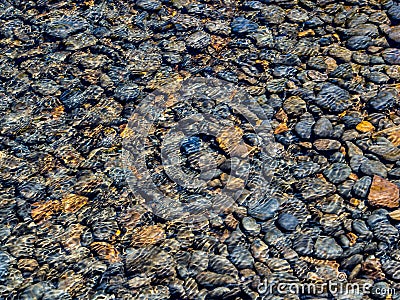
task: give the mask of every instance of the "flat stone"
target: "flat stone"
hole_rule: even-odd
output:
[[[341,147],[341,143],[339,141],[327,139],[317,139],[313,144],[316,149],[320,151],[328,151],[337,150]]]
[[[315,243],[314,247],[315,253],[315,254],[318,258],[325,259],[336,259],[340,257],[343,253],[343,249],[338,245],[334,238],[328,237],[319,237]]]
[[[386,178],[387,176],[387,170],[384,164],[379,161],[371,160],[366,160],[361,164],[360,169],[361,172],[367,175],[377,175],[381,177]]]
[[[387,62],[389,64],[396,65],[400,65],[400,49],[392,48],[387,48],[389,49],[385,49],[382,53],[382,56],[386,63]]]
[[[280,228],[281,228],[285,231],[294,231],[299,223],[298,219],[293,215],[292,214],[284,213],[280,215],[277,221],[277,222]]]
[[[333,163],[333,164],[326,169],[325,169],[323,173],[327,178],[329,181],[335,184],[340,183],[347,179],[348,177],[351,173],[351,168],[347,165],[343,163]]]
[[[248,210],[249,215],[257,219],[262,220],[264,221],[273,217],[280,206],[280,202],[276,199],[272,198],[270,199],[264,203],[250,208]]]
[[[397,208],[399,205],[399,187],[395,184],[387,180],[386,180],[379,176],[375,175],[373,179],[372,183],[368,197],[368,201],[370,205],[375,206],[381,206],[391,208]]]
[[[333,127],[331,122],[326,118],[322,117],[315,123],[314,128],[313,130],[315,135],[319,137],[329,137],[331,134],[333,130]]]

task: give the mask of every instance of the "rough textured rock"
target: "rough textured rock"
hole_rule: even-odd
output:
[[[395,184],[376,175],[373,178],[368,197],[368,201],[370,205],[377,206],[381,206],[385,207],[394,208],[399,206],[399,187]]]

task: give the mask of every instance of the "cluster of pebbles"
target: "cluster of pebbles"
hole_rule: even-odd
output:
[[[0,299],[381,299],[400,298],[399,199],[400,175],[400,4],[394,0],[271,0],[249,1],[221,0],[138,0],[36,1],[2,0],[0,7]],[[271,132],[283,151],[281,160],[270,162],[275,168],[279,191],[271,197],[253,198],[253,202],[243,197],[215,218],[193,224],[161,218],[139,205],[139,201],[128,185],[120,154],[129,119],[140,101],[166,83],[195,77],[216,78],[241,86],[271,117]],[[276,289],[267,295],[259,288],[262,282],[321,283],[338,280],[373,287],[364,294],[334,295],[328,289],[314,295],[281,294]],[[196,136],[182,143],[181,154],[190,160],[191,155],[210,149],[212,155],[221,159],[221,170],[212,187],[220,186],[231,175],[223,160],[230,160],[223,146],[231,142],[228,135],[215,140]],[[215,108],[216,115],[226,119],[233,115],[230,109]],[[250,178],[246,188],[257,185],[257,178]],[[251,144],[257,139],[249,132],[245,138]],[[165,186],[167,178],[154,175]],[[148,161],[150,171],[159,166]],[[169,113],[179,114],[178,108]]]

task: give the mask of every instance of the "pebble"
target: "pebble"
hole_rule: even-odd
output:
[[[392,48],[387,48],[382,52],[382,56],[385,62],[391,65],[400,65],[400,49]]]
[[[372,182],[372,178],[368,176],[365,176],[357,180],[353,186],[353,192],[356,197],[365,198],[366,198],[369,192],[369,188],[370,188]]]
[[[232,262],[237,268],[241,269],[252,268],[254,264],[254,259],[251,254],[249,250],[248,250],[242,246],[238,245],[233,250],[230,254],[229,257]]]
[[[220,286],[224,287],[228,287],[232,286],[236,284],[236,280],[232,277],[228,275],[214,273],[212,272],[207,271],[200,273],[196,278],[196,279],[198,283],[206,288],[214,288]]]
[[[314,251],[314,247],[315,241],[311,235],[305,234],[297,234],[293,241],[293,249],[299,254],[305,256],[310,256]]]
[[[340,113],[349,108],[351,104],[350,97],[349,93],[345,90],[333,84],[324,84],[316,99],[316,104],[321,107],[331,112],[336,113]]]
[[[397,98],[396,91],[392,90],[386,90],[388,91],[383,90],[385,91],[381,91],[372,99],[368,103],[371,108],[377,111],[381,111],[392,108],[395,104],[397,100],[395,99]]]
[[[249,33],[256,32],[259,26],[258,25],[258,24],[251,21],[243,17],[238,17],[232,20],[231,26],[232,32],[238,34],[245,34]]]
[[[335,259],[339,258],[343,254],[343,250],[333,238],[329,237],[319,237],[316,241],[314,247],[315,254],[318,258],[323,259]]]
[[[77,17],[71,17],[65,16],[54,20],[44,25],[46,34],[50,35],[57,38],[65,39],[70,35],[85,28],[89,25],[87,21],[81,18]]]
[[[331,133],[332,133],[333,129],[332,123],[326,118],[320,118],[315,124],[313,130],[314,134],[318,137],[322,138],[326,138],[330,137]]]
[[[372,40],[371,37],[367,36],[353,36],[347,40],[346,45],[350,50],[360,50],[367,49],[369,45],[370,45]]]
[[[366,175],[371,175],[369,176],[377,175],[381,177],[386,178],[387,176],[387,170],[384,164],[379,161],[371,160],[366,160],[361,164],[360,169],[360,171]]]
[[[256,221],[256,220],[250,217],[245,217],[244,219],[243,217],[242,223],[244,230],[250,234],[251,235],[257,235],[260,233],[261,227]]]
[[[349,50],[343,47],[334,47],[329,50],[329,55],[337,59],[341,62],[350,62],[351,60],[352,52]]]
[[[162,5],[160,1],[144,0],[139,0],[136,2],[136,6],[145,10],[153,11],[161,9]]]
[[[336,190],[335,186],[322,180],[318,178],[304,178],[295,183],[296,188],[299,190],[300,194],[301,197],[306,200],[314,200],[321,197],[328,195],[336,191]]]
[[[302,162],[296,165],[292,168],[292,171],[293,175],[297,178],[302,178],[307,177],[313,174],[314,174],[320,170],[320,168],[319,164],[310,161],[308,162]]]
[[[294,231],[298,225],[299,223],[298,219],[293,215],[292,214],[284,213],[282,214],[280,214],[278,218],[277,223],[281,229],[282,229],[285,231]]]
[[[388,283],[382,281],[380,282],[376,282],[371,288],[371,294],[374,298],[379,299],[385,299],[386,297],[386,295],[384,295],[380,292],[383,291],[390,291],[390,287]]]
[[[330,151],[337,150],[341,147],[341,143],[339,141],[327,139],[316,139],[313,144],[316,149],[320,151]]]
[[[274,198],[270,198],[272,199],[266,200],[266,201],[248,209],[248,211],[249,215],[257,219],[264,221],[272,218],[280,207],[280,201]]]
[[[204,32],[200,31],[196,32],[187,37],[186,42],[187,46],[190,48],[197,50],[203,49],[204,48],[211,44],[211,39],[210,35]]]
[[[299,97],[295,96],[291,96],[293,97],[289,97],[283,104],[283,108],[287,114],[292,115],[301,115],[306,109],[306,102]]]
[[[211,271],[221,274],[224,274],[229,275],[235,278],[239,277],[238,276],[238,271],[234,265],[225,257],[220,255],[210,255],[209,262],[209,267]]]
[[[347,179],[351,173],[351,169],[347,164],[341,163],[333,163],[333,164],[323,171],[323,173],[330,182],[335,183],[335,184],[340,183]]]
[[[308,139],[311,137],[312,131],[312,127],[314,124],[315,123],[313,118],[311,114],[307,113],[304,113],[301,117],[300,121],[296,124],[295,129],[296,132],[300,138],[304,139]]]
[[[387,12],[390,18],[392,18],[394,20],[399,21],[400,19],[400,5],[397,5],[395,4],[393,5],[389,8]]]
[[[395,168],[391,170],[390,170],[388,174],[389,174],[390,177],[399,178],[400,178],[400,168]]]
[[[395,184],[376,175],[373,178],[368,197],[368,201],[370,205],[375,206],[380,206],[392,208],[395,208],[399,206],[399,187]]]

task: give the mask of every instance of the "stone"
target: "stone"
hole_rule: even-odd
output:
[[[363,162],[360,167],[360,171],[366,175],[371,175],[369,176],[377,175],[381,177],[386,178],[388,173],[387,174],[387,169],[385,165],[379,161],[371,160],[367,160]]]
[[[265,221],[265,220],[270,219],[273,217],[279,208],[280,204],[279,200],[275,199],[276,198],[272,198],[263,203],[262,203],[248,209],[248,211],[249,215],[257,219]]]
[[[334,238],[328,237],[319,237],[316,241],[314,247],[314,251],[316,257],[322,259],[336,259],[340,257],[343,253],[343,249],[337,243]]]
[[[326,169],[325,169],[323,173],[329,181],[335,184],[340,183],[347,179],[351,173],[351,169],[347,164],[343,163],[334,163],[331,165]]]
[[[231,26],[232,32],[238,34],[244,34],[249,33],[256,32],[258,28],[259,27],[257,23],[251,21],[243,17],[237,17],[232,21]]]
[[[382,56],[385,62],[392,65],[400,65],[400,49],[392,48],[387,48],[382,52]]]
[[[399,205],[399,187],[395,184],[379,176],[375,175],[373,179],[368,197],[368,201],[370,205],[375,206],[381,206],[391,208],[397,208]]]
[[[293,215],[292,214],[284,213],[282,214],[280,214],[277,221],[278,226],[285,231],[294,231],[298,225],[299,223],[298,219]]]
[[[320,151],[328,151],[339,150],[340,146],[341,148],[341,144],[339,141],[327,139],[317,139],[313,144],[316,149]]]
[[[322,117],[315,123],[313,130],[314,134],[318,137],[325,138],[330,137],[331,133],[332,133],[333,129],[332,123],[326,118]]]

